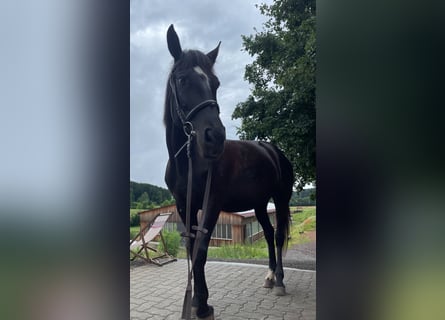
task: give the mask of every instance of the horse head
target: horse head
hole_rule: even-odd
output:
[[[225,129],[219,116],[219,107],[217,102],[216,93],[219,86],[219,81],[213,71],[213,66],[217,57],[220,44],[213,50],[206,54],[196,50],[183,51],[177,34],[172,24],[167,31],[167,40],[169,52],[174,57],[174,64],[168,80],[166,107],[164,119],[165,123],[172,121],[174,127],[186,137],[193,135],[196,149],[192,150],[200,157],[207,160],[215,160],[220,157],[224,149]]]

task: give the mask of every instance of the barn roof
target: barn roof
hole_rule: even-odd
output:
[[[244,217],[242,218],[247,218],[255,215],[255,213],[253,209],[249,210],[240,212],[232,212],[232,214],[238,215]],[[268,213],[272,213],[275,212],[275,207],[274,203],[268,203],[267,207],[267,211]]]
[[[169,205],[164,207],[145,210],[138,212],[139,215],[143,214],[152,213],[157,212],[155,213],[166,212],[175,212],[176,210],[176,205]],[[240,212],[227,212],[225,213],[231,214],[242,217],[243,218],[247,218],[251,217],[255,215],[255,213],[253,209],[252,209]],[[275,207],[274,203],[268,203],[267,207],[267,211],[269,214],[275,212]]]

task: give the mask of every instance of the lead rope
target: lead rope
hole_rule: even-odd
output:
[[[182,315],[181,319],[191,320],[191,296],[192,286],[191,282],[192,278],[191,265],[190,266],[191,254],[190,255],[191,247],[191,242],[190,237],[194,236],[190,231],[190,214],[191,208],[192,186],[192,161],[190,149],[191,147],[191,143],[194,133],[191,129],[186,145],[187,145],[188,169],[187,191],[186,202],[186,229],[182,236],[186,238],[188,274],[187,285],[183,305]]]
[[[208,202],[210,191],[212,171],[212,166],[210,163],[208,170],[206,184],[206,188],[204,194],[202,215],[198,226],[192,226],[193,230],[197,231],[196,236],[190,232],[191,228],[190,227],[191,202],[192,196],[192,160],[190,150],[191,146],[191,142],[195,133],[192,129],[188,135],[187,146],[188,168],[187,195],[186,200],[186,231],[181,235],[187,239],[187,256],[188,274],[187,285],[183,305],[182,314],[181,318],[187,320],[191,320],[192,282],[191,284],[193,267],[195,263],[200,241],[203,233],[207,235],[208,231],[203,226],[207,212]],[[192,249],[190,243],[191,243],[190,238],[195,236],[195,241],[192,253],[191,252]]]

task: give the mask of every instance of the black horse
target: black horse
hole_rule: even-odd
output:
[[[268,245],[269,259],[269,269],[264,286],[269,288],[274,287],[274,292],[278,295],[285,294],[283,279],[282,252],[286,249],[290,218],[289,205],[294,179],[291,163],[278,148],[267,142],[226,140],[224,127],[219,116],[219,107],[216,101],[216,92],[219,86],[219,79],[214,75],[213,67],[219,51],[219,45],[207,54],[194,50],[183,51],[172,24],[167,31],[168,48],[175,61],[167,85],[164,118],[166,129],[166,141],[169,154],[169,159],[166,170],[165,180],[176,201],[177,208],[182,220],[186,225],[186,204],[188,173],[187,138],[190,133],[194,135],[189,152],[192,162],[191,226],[198,225],[197,214],[203,202],[206,179],[210,164],[213,171],[206,215],[202,225],[209,231],[204,234],[197,249],[196,261],[193,266],[194,286],[192,305],[196,310],[198,318],[206,318],[213,319],[213,308],[207,304],[208,294],[204,271],[210,238],[221,210],[232,212],[254,209],[256,216],[262,227]],[[274,229],[269,220],[267,212],[267,203],[273,197],[276,209],[276,229],[275,238],[277,250],[275,255]],[[191,249],[195,239],[191,238]],[[194,229],[188,231],[196,234]]]

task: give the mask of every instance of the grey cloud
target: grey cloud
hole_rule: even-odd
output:
[[[237,103],[246,99],[250,92],[249,85],[243,78],[245,65],[253,60],[248,54],[242,51],[242,34],[252,34],[254,26],[260,30],[265,18],[255,6],[256,1],[247,1],[241,0],[228,2],[216,1],[173,1],[169,0],[153,1],[130,1],[130,126],[130,180],[149,183],[165,187],[164,178],[165,165],[168,159],[163,122],[162,123],[164,98],[167,75],[172,64],[172,59],[168,51],[166,41],[166,30],[172,22],[175,26],[184,49],[196,49],[207,52],[213,49],[222,40],[219,56],[214,69],[222,84],[218,92],[218,98],[221,108],[221,118],[227,130],[228,138],[235,139],[238,122],[232,120],[231,116]]]

